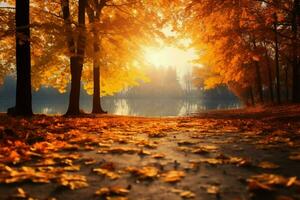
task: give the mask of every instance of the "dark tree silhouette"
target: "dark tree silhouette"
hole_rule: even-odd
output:
[[[86,40],[85,31],[85,12],[86,8],[87,0],[79,0],[78,11],[78,31],[79,33],[77,41],[77,45],[75,45],[75,40],[72,35],[71,21],[69,4],[69,0],[63,0],[62,3],[63,16],[65,23],[68,36],[68,45],[70,52],[73,55],[70,57],[71,79],[71,89],[70,93],[68,109],[66,115],[80,115],[80,92],[81,82],[82,70],[84,61],[85,47]]]
[[[293,81],[293,89],[292,87],[293,93],[293,102],[298,103],[300,103],[300,71],[298,53],[299,50],[298,43],[299,38],[298,33],[298,27],[300,23],[300,1],[298,0],[294,0],[294,5],[292,13],[292,30],[293,34],[292,38],[292,42],[293,50],[292,48],[293,53],[292,58]]]
[[[93,35],[93,49],[94,53],[93,64],[93,86],[94,84],[93,91],[93,102],[92,113],[96,114],[100,114],[107,113],[102,108],[101,104],[100,91],[101,91],[100,86],[100,66],[99,59],[97,55],[99,55],[100,47],[99,35],[98,30],[95,25],[94,25],[92,29]],[[87,7],[87,11],[89,18],[89,22],[92,23],[98,23],[100,22],[101,12],[102,10],[105,6],[106,0],[101,0],[100,2],[96,1],[94,3],[94,8],[88,5]]]
[[[276,71],[276,85],[277,97],[277,101],[280,105],[281,101],[281,97],[280,80],[280,71],[279,54],[279,50],[278,33],[278,29],[277,31],[278,25],[278,18],[276,12],[274,15],[274,25],[275,41],[275,55]]]
[[[29,9],[30,4],[29,0],[16,0],[16,12],[15,16],[16,30],[16,65],[17,77],[16,98],[16,102],[15,107],[8,109],[8,114],[19,116],[17,115],[24,116],[29,116],[33,115],[32,108],[31,80],[31,67],[30,44],[30,24],[29,13],[30,7]]]

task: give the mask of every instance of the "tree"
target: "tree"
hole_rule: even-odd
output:
[[[32,108],[31,82],[31,66],[30,43],[30,26],[29,13],[30,5],[29,0],[24,0],[20,1],[16,0],[16,12],[15,16],[16,28],[16,63],[17,79],[16,98],[16,102],[15,107],[8,109],[8,114],[14,115],[29,116],[33,115]]]
[[[100,62],[99,58],[100,54],[99,53],[100,49],[99,32],[99,28],[98,26],[100,22],[101,13],[106,3],[106,0],[101,0],[100,2],[98,1],[93,1],[93,3],[88,4],[87,8],[87,12],[89,17],[89,20],[92,25],[93,43],[93,100],[92,113],[96,114],[107,113],[102,109],[101,105],[100,90],[101,92],[100,85]]]
[[[289,75],[293,82],[293,98],[295,103],[299,92],[297,92],[300,78],[298,73],[299,57],[298,47],[299,43],[299,0],[277,1],[273,0],[267,1],[258,0],[254,1],[246,0],[241,1],[230,0],[221,2],[213,0],[193,0],[185,5],[187,13],[185,13],[186,19],[184,25],[184,34],[193,38],[193,46],[202,52],[199,60],[206,67],[211,68],[209,76],[202,77],[205,83],[208,87],[214,87],[220,84],[238,84],[242,88],[251,88],[252,95],[246,95],[250,92],[243,92],[239,89],[234,92],[240,91],[249,98],[259,99],[261,103],[265,95],[266,87],[269,91],[270,102],[274,100],[273,87],[273,83],[276,83],[276,92],[278,104],[281,102],[281,94],[284,90],[281,87],[281,81],[284,74],[287,81]],[[288,70],[287,66],[293,66],[293,74],[283,70]],[[285,87],[287,95],[290,88]],[[286,80],[285,86],[289,85]]]
[[[66,115],[80,115],[80,97],[81,79],[85,53],[85,44],[86,40],[85,31],[85,13],[87,2],[87,0],[79,0],[78,5],[78,24],[77,31],[78,35],[77,40],[73,37],[71,22],[70,9],[70,5],[69,0],[61,0],[61,4],[64,21],[67,34],[68,47],[71,54],[70,59],[71,83],[71,89],[70,93],[68,109]]]
[[[298,103],[300,103],[300,70],[299,63],[300,65],[299,56],[299,52],[298,54],[299,48],[299,39],[298,34],[299,36],[298,30],[299,30],[298,26],[300,25],[300,2],[299,0],[295,0],[293,1],[292,14],[292,20],[291,24],[292,28],[292,59],[293,79],[293,102]]]
[[[277,97],[277,101],[280,105],[281,101],[281,96],[280,79],[280,74],[279,53],[278,34],[277,29],[278,18],[276,12],[274,15],[274,27],[275,43],[275,55],[276,71],[276,83]]]
[[[87,11],[89,16],[90,22],[87,27],[89,35],[87,45],[87,58],[86,68],[83,75],[83,79],[84,87],[89,93],[94,95],[94,99],[99,99],[97,92],[102,96],[107,95],[111,95],[128,87],[138,85],[141,80],[146,80],[144,71],[147,64],[143,56],[143,47],[158,35],[156,26],[159,22],[156,13],[150,9],[145,9],[154,3],[152,2],[127,0],[129,1],[110,1],[90,2]],[[99,66],[101,79],[99,87],[97,86],[99,82],[94,74],[98,71],[95,67],[96,60]],[[93,103],[97,108],[99,105],[98,100]],[[95,44],[95,40],[98,43],[96,48],[90,44]],[[97,48],[97,53],[89,50]],[[149,23],[144,23],[147,19]],[[97,88],[100,88],[99,93]]]

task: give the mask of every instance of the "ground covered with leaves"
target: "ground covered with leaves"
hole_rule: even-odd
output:
[[[285,200],[300,199],[300,118],[296,116],[284,119],[263,117],[255,119],[250,117],[246,118],[231,117],[202,116],[175,118],[145,118],[106,116],[100,117],[95,116],[76,118],[37,116],[29,119],[8,117],[2,113],[0,117],[0,199],[101,199],[134,199],[176,200],[185,199],[230,199],[234,200],[253,199],[270,199]]]

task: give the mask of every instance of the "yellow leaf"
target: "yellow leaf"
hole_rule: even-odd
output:
[[[167,172],[163,174],[162,175],[162,179],[165,183],[166,182],[172,183],[180,181],[184,176],[185,178],[185,173],[183,171],[179,171],[174,170]]]

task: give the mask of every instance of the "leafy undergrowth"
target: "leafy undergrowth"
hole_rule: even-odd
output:
[[[0,114],[0,199],[141,199],[266,199],[291,200],[300,198],[300,122],[284,123],[286,122],[249,119],[166,118],[158,119],[107,116],[99,118],[95,117],[75,118],[36,116],[30,119],[12,118]]]

